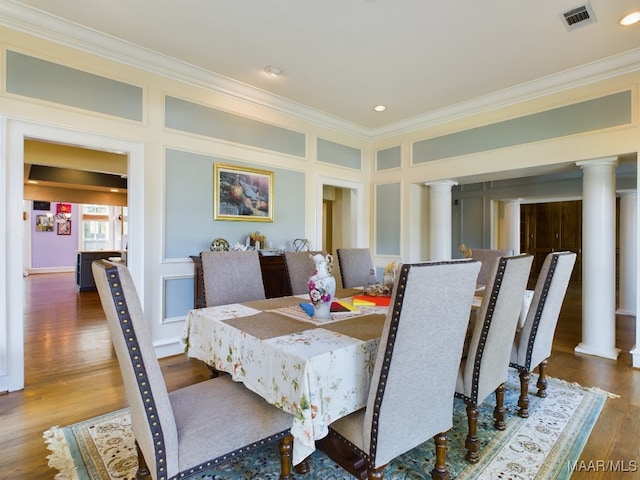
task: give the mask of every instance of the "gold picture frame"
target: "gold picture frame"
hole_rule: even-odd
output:
[[[214,167],[214,220],[254,221],[259,222],[273,222],[274,212],[273,208],[274,202],[273,182],[274,176],[273,172],[269,171],[216,163]]]

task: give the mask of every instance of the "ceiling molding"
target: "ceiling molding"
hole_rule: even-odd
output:
[[[441,109],[376,129],[371,132],[371,140],[375,141],[444,123],[479,114],[575,88],[640,70],[640,48],[553,75],[545,77],[510,88]]]
[[[640,48],[596,62],[477,98],[374,129],[369,129],[284,98],[152,51],[25,6],[2,0],[0,4],[0,25],[76,49],[211,91],[302,121],[348,134],[367,141],[376,141],[493,110],[617,76],[640,69]]]

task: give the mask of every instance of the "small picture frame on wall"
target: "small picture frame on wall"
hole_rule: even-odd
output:
[[[67,222],[57,223],[57,234],[60,235],[71,235],[71,225],[72,221],[70,220],[65,221]]]
[[[268,222],[273,222],[274,215],[273,210],[274,199],[273,184],[274,172],[230,165],[216,164],[214,166],[214,220],[234,220]]]
[[[44,211],[49,211],[50,209],[50,202],[46,201],[33,201],[33,210]]]
[[[54,223],[52,215],[36,215],[36,232],[53,232],[53,223]]]

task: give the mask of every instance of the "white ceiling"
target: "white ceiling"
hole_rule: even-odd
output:
[[[640,68],[640,24],[623,28],[617,21],[625,14],[640,7],[640,0],[589,0],[596,21],[569,32],[560,14],[586,3],[579,0],[117,0],[0,0],[6,11],[29,6],[210,72],[255,88],[276,95],[276,99],[297,107],[303,105],[364,131],[375,132],[455,110],[526,98],[565,87],[578,78],[600,78],[615,71]],[[69,24],[65,35],[76,37],[78,47],[87,48],[92,38]],[[281,68],[284,74],[277,78],[268,77],[263,70],[267,64]],[[384,113],[373,112],[373,106],[382,103],[388,107]]]

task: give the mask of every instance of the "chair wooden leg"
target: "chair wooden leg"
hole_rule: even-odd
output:
[[[478,452],[479,448],[479,442],[477,437],[477,433],[479,410],[477,406],[469,403],[466,408],[468,420],[468,434],[465,443],[465,447],[468,449],[465,458],[469,463],[477,463],[479,460]]]
[[[545,399],[547,395],[546,391],[547,387],[547,383],[546,374],[548,363],[546,359],[541,362],[538,368],[539,370],[539,377],[536,385],[538,389],[537,396]]]
[[[136,480],[151,480],[152,477],[138,443],[136,439],[135,444],[138,460],[138,468],[136,472]]]
[[[279,450],[281,467],[280,480],[290,480],[294,478],[292,474],[292,458],[293,440],[293,436],[290,434],[282,438],[279,443]]]
[[[529,402],[528,394],[530,375],[528,371],[524,371],[520,370],[520,396],[518,402],[519,409],[517,414],[522,418],[528,418],[529,414],[528,410]]]
[[[504,399],[504,395],[506,388],[505,384],[503,383],[495,390],[496,404],[493,415],[495,421],[494,426],[496,429],[501,431],[506,429],[505,416]]]
[[[384,478],[384,469],[386,468],[386,464],[375,469],[371,467],[368,468],[367,475],[367,479],[370,480],[383,480]]]
[[[446,451],[448,440],[446,432],[438,434],[434,437],[436,456],[436,463],[434,468],[431,472],[431,476],[433,480],[450,480],[450,474],[446,465]]]

